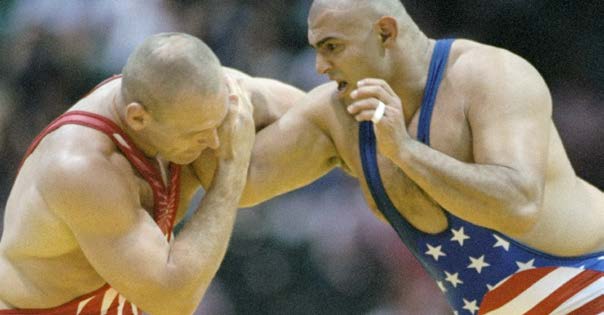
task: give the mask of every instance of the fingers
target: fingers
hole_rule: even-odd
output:
[[[230,94],[228,97],[229,103],[231,105],[238,105],[239,101],[239,96],[234,94]]]
[[[362,99],[353,103],[349,106],[347,108],[348,112],[353,115],[356,115],[363,111],[371,110],[375,110],[378,106],[380,101],[380,99],[374,98],[365,98],[367,99]]]
[[[374,124],[378,124],[384,116],[385,114],[385,105],[384,103],[380,101],[371,119]]]
[[[395,93],[387,82],[381,79],[370,78],[366,78],[356,83],[358,87],[371,86],[379,86],[391,96],[396,96],[396,93]]]
[[[394,96],[383,87],[379,85],[360,85],[351,94],[351,99],[375,98],[384,102],[388,103]]]
[[[394,115],[398,112],[402,112],[402,105],[398,96],[394,92],[387,82],[381,79],[368,78],[357,82],[357,88],[350,95],[354,102],[347,107],[347,111],[354,116],[357,121],[372,121],[376,124],[385,116]],[[384,104],[383,108],[379,109],[380,102]]]
[[[370,79],[372,78],[362,80],[357,83],[357,88],[350,95],[352,99],[356,101],[347,108],[349,112],[354,115],[363,110],[370,109],[375,109],[380,101],[389,106],[399,107],[400,100],[388,84],[384,80],[378,79]],[[369,100],[368,102],[363,100]]]
[[[236,94],[237,87],[234,79],[227,75],[225,75],[225,81],[228,93],[230,95]]]
[[[374,116],[376,112],[376,110],[366,110],[359,113],[359,114],[354,116],[355,120],[359,122],[364,121],[372,121],[372,119]]]
[[[349,113],[354,116],[357,121],[374,121],[374,123],[378,123],[381,118],[385,116],[387,112],[391,111],[385,104],[379,100],[374,98],[364,99],[356,102],[349,106],[348,109]],[[384,104],[383,105],[380,111],[380,103]]]
[[[249,111],[253,112],[253,107],[250,99],[247,93],[245,93],[238,82],[233,78],[225,74],[225,80],[227,88],[229,95],[229,101],[231,105],[242,105]]]

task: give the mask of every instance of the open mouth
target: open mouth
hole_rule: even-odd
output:
[[[346,90],[347,86],[348,86],[348,82],[344,81],[338,81],[338,91],[341,93]]]

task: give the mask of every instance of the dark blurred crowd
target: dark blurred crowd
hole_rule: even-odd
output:
[[[17,0],[0,0],[0,215],[3,210],[22,155],[35,135],[101,80],[120,71],[130,51],[148,35],[165,31],[182,31],[201,37],[214,50],[224,64],[256,76],[275,78],[307,90],[327,80],[314,73],[314,53],[306,43],[306,19],[311,0]],[[198,313],[210,314],[447,314],[448,310],[440,293],[390,229],[369,213],[355,180],[336,170],[312,185],[250,209],[241,210],[226,258]],[[502,47],[521,55],[535,65],[549,84],[554,100],[554,119],[577,173],[600,188],[604,187],[604,3],[600,1],[558,1],[404,0],[407,9],[427,35],[434,38],[463,37]]]

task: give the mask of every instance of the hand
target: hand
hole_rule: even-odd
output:
[[[226,76],[226,82],[229,95],[228,97],[229,107],[227,116],[218,130],[218,134],[221,144],[217,151],[218,160],[236,160],[249,161],[255,138],[255,130],[253,116],[253,107],[248,97],[241,89],[237,82],[230,77]]]
[[[405,122],[401,100],[392,89],[385,80],[368,78],[357,82],[357,89],[350,94],[353,102],[347,109],[350,114],[354,116],[357,121],[371,121],[380,101],[385,104],[385,110],[383,116],[378,123],[374,123],[374,128],[379,152],[387,157],[395,157],[398,153],[402,144],[406,141],[410,139]]]

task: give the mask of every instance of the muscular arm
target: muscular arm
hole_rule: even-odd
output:
[[[324,96],[324,87],[319,87],[311,92],[282,117],[258,133],[252,153],[247,182],[241,201],[241,206],[250,206],[305,185],[317,179],[338,165],[338,156],[332,140],[328,134],[317,122],[318,118],[321,114],[321,108],[325,109],[325,103],[329,98]]]
[[[193,312],[215,273],[225,252],[234,221],[235,211],[244,182],[241,175],[242,167],[237,165],[224,165],[218,172],[213,186],[207,193],[200,208],[191,221],[170,245],[150,215],[140,205],[136,184],[104,157],[72,158],[59,163],[47,178],[62,178],[43,185],[42,189],[48,204],[69,226],[88,260],[101,277],[130,301],[151,314],[189,314]]]
[[[477,84],[470,92],[468,119],[472,132],[474,163],[464,163],[409,138],[403,142],[399,151],[390,158],[415,182],[441,205],[452,213],[469,221],[513,235],[521,234],[531,228],[541,209],[546,164],[548,156],[549,133],[551,121],[551,102],[547,88],[540,76],[529,64],[519,58],[506,56],[490,60],[496,67],[496,74],[488,78],[481,78],[482,84]]]

